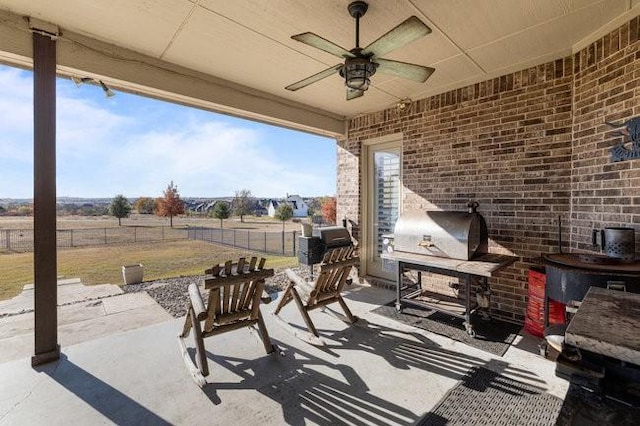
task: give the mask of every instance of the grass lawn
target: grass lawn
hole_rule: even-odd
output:
[[[123,284],[121,268],[123,265],[142,263],[144,267],[144,280],[149,281],[163,278],[203,274],[205,269],[215,264],[241,257],[264,256],[243,250],[224,247],[199,241],[181,240],[173,241],[68,249],[58,250],[58,275],[67,278],[80,278],[84,284]],[[0,300],[11,298],[20,293],[23,286],[33,282],[33,253],[0,254]],[[278,268],[296,266],[298,262],[296,257],[267,256],[267,267]]]

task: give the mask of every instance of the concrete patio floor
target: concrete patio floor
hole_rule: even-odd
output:
[[[285,355],[266,354],[258,336],[245,329],[205,339],[211,372],[205,389],[199,388],[192,379],[182,359],[176,338],[184,321],[173,319],[127,331],[118,330],[113,334],[62,347],[63,356],[60,361],[36,369],[30,368],[30,359],[26,357],[0,364],[0,425],[71,424],[231,424],[235,425],[328,424],[414,424],[473,368],[481,366],[517,380],[531,384],[563,399],[569,383],[554,376],[555,364],[536,355],[534,338],[527,336],[518,339],[501,358],[444,337],[398,323],[369,311],[393,299],[393,292],[365,286],[352,286],[345,296],[352,311],[363,320],[357,326],[348,326],[326,312],[314,311],[311,316],[327,344],[324,348],[314,347],[298,339],[277,324],[270,313],[276,304],[262,306],[268,330]],[[289,305],[282,313],[282,317],[300,327],[304,324],[295,306]],[[137,321],[137,314],[131,314],[131,321]]]

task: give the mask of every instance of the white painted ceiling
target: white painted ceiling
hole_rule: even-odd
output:
[[[291,35],[309,31],[317,34],[347,49],[354,47],[354,21],[347,12],[347,0],[0,0],[0,9],[54,23],[63,31],[68,30],[271,94],[344,116],[385,109],[406,98],[419,99],[567,55],[582,42],[589,40],[612,24],[640,11],[640,0],[370,0],[368,13],[360,21],[360,44],[364,47],[413,14],[432,28],[431,34],[385,56],[386,58],[433,67],[437,70],[426,83],[418,83],[378,73],[372,77],[372,86],[363,97],[346,102],[343,82],[337,74],[296,92],[285,91],[286,86],[340,62],[339,58],[292,40]]]

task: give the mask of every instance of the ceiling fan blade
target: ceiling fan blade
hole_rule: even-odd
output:
[[[347,101],[350,100],[363,96],[364,92],[363,90],[358,90],[347,88],[346,99]]]
[[[378,63],[377,72],[378,72],[403,78],[418,82],[424,82],[432,75],[435,70],[434,68],[397,61],[382,59],[375,59],[375,62]]]
[[[290,85],[285,88],[286,90],[295,91],[327,77],[333,74],[343,66],[341,63],[336,65],[304,79]]]
[[[299,34],[291,37],[292,39],[311,46],[341,58],[354,57],[352,53],[330,41],[323,38],[315,34],[310,32]]]
[[[379,38],[364,49],[362,53],[365,55],[373,55],[377,57],[381,57],[390,52],[425,36],[431,32],[430,28],[416,17],[412,16]]]

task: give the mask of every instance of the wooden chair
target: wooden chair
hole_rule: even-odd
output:
[[[247,265],[245,258],[240,258],[236,264],[229,260],[223,265],[218,265],[204,272],[213,276],[204,280],[204,287],[209,290],[209,296],[206,308],[200,292],[196,283],[190,284],[188,288],[190,304],[185,320],[183,331],[178,337],[183,356],[186,364],[197,383],[202,387],[206,384],[204,377],[209,375],[208,363],[204,345],[204,338],[245,327],[257,326],[267,353],[272,353],[276,348],[271,342],[259,308],[261,302],[268,303],[272,300],[263,290],[265,278],[275,275],[273,269],[264,269],[265,259],[252,257]],[[186,339],[189,335],[193,328],[196,353],[194,363],[187,350]],[[204,328],[200,325],[204,320]]]
[[[350,273],[353,266],[359,264],[359,258],[354,247],[344,247],[331,250],[326,253],[320,266],[320,272],[315,282],[308,282],[291,270],[287,268],[286,273],[290,281],[282,294],[280,302],[273,313],[282,325],[295,335],[312,344],[324,344],[308,313],[314,309],[324,307],[332,303],[338,302],[346,315],[348,323],[355,323],[357,318],[352,315],[341,295],[344,285],[348,282]],[[296,302],[310,333],[302,334],[278,317],[282,308],[293,300]]]

